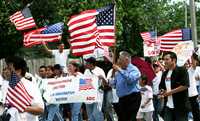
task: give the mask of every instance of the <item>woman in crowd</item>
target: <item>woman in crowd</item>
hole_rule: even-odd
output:
[[[49,65],[48,67],[47,65],[46,72],[46,77],[49,78],[54,78],[54,70],[53,66]]]
[[[82,76],[83,75],[80,71],[80,64],[79,64],[75,62],[71,61],[68,65],[68,76],[74,78],[78,78]],[[70,104],[71,110],[71,121],[81,121],[82,119],[80,110],[82,105],[82,103],[72,103]]]
[[[200,121],[200,115],[199,106],[197,101],[198,93],[196,85],[196,81],[198,81],[195,79],[199,78],[200,68],[198,65],[199,65],[198,55],[194,53],[193,54],[191,58],[192,61],[191,66],[192,67],[189,67],[188,71],[190,83],[188,84],[190,85],[188,89],[189,99],[192,111],[193,119],[195,121]]]
[[[46,103],[46,109],[48,113],[47,114],[46,120],[44,121],[64,121],[64,120],[61,113],[60,114],[59,104],[50,104]],[[47,66],[47,70],[46,75],[47,78],[59,78],[61,76],[62,72],[61,71],[60,72],[61,68],[59,64],[57,64],[53,66],[48,65],[50,66]],[[48,90],[45,91],[48,93]],[[45,92],[44,93],[45,95]]]

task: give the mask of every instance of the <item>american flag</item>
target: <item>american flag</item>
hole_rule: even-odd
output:
[[[180,29],[169,32],[157,38],[159,39],[161,43],[160,48],[161,51],[172,51],[173,48],[179,43],[184,41],[188,41],[192,40],[191,33],[191,29],[185,28],[187,29]]]
[[[144,32],[140,33],[143,39],[145,44],[147,44],[147,46],[151,46],[152,44],[156,43],[156,39],[157,35],[155,31],[150,31],[152,32]]]
[[[104,8],[92,10],[88,10],[84,11],[77,15],[71,17],[71,18],[68,23],[70,36],[70,41],[72,52],[74,55],[79,56],[93,53],[94,49],[97,44],[99,44],[103,46],[112,46],[115,42],[115,33],[114,28],[115,30],[114,9],[114,5],[110,5],[105,7]]]
[[[94,89],[93,85],[92,84],[92,79],[82,79],[82,78],[78,81],[80,81],[79,85],[80,83],[79,88],[79,90],[87,90]]]
[[[15,25],[17,30],[24,30],[32,28],[36,26],[36,24],[32,16],[29,8],[27,7],[26,7],[21,11],[17,11],[17,12],[10,16],[10,21]]]
[[[24,112],[25,109],[30,105],[31,105],[31,100],[32,102],[33,97],[29,95],[26,89],[23,84],[17,76],[16,73],[12,73],[11,76],[11,80],[9,81],[9,85],[7,94],[6,98],[6,102],[9,106],[14,107],[20,111],[20,112]]]
[[[60,22],[61,23],[57,23],[50,26],[37,29],[24,34],[24,40],[23,40],[25,48],[26,47],[30,47],[34,45],[40,44],[43,42],[41,41],[48,42],[53,42],[57,41],[61,39],[64,25],[64,23]]]

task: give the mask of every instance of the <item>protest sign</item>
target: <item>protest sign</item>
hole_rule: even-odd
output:
[[[183,41],[185,42],[181,42],[174,47],[172,51],[176,53],[177,57],[177,65],[179,66],[183,66],[186,62],[192,55],[193,54],[194,46],[192,41]]]
[[[98,90],[98,78],[96,77],[89,77],[83,76],[79,77],[69,76],[70,77],[65,77],[54,79],[56,78],[47,79],[43,81],[46,81],[45,92],[44,96],[48,103],[53,104],[73,103],[80,102],[98,102],[97,94]]]

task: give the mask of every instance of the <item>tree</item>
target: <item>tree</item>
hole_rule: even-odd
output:
[[[14,26],[9,20],[9,16],[15,12],[19,10],[23,9],[26,4],[31,3],[30,9],[35,20],[38,26],[41,27],[59,22],[64,22],[65,24],[62,40],[68,48],[69,46],[68,41],[69,37],[68,28],[66,24],[70,17],[71,16],[77,14],[82,11],[90,9],[100,8],[109,4],[114,1],[114,0],[2,0],[0,6],[0,36],[1,40],[0,47],[0,59],[9,55],[18,54],[25,56],[32,57],[38,57],[45,56],[45,54],[41,53],[42,47],[40,46],[35,46],[31,48],[23,48],[23,32],[17,31]],[[140,35],[140,32],[156,30],[160,33],[157,34],[160,35],[177,28],[184,28],[184,6],[183,2],[175,3],[171,4],[169,0],[116,0],[116,32],[117,46],[118,50],[127,50],[131,52],[136,51],[139,55],[143,55],[143,47],[142,43],[143,41]],[[197,8],[197,21],[200,19],[198,15],[200,12]],[[49,46],[55,47],[54,42]],[[200,28],[198,24],[198,32],[200,32]]]

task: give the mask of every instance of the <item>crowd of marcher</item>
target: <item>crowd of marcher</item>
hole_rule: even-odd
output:
[[[6,65],[0,77],[0,90],[1,112],[6,112],[6,115],[2,114],[0,120],[5,121],[63,121],[67,120],[74,121],[105,121],[103,120],[112,121],[118,120],[119,121],[159,121],[159,117],[162,117],[164,121],[188,121],[188,119],[192,117],[194,121],[200,121],[200,113],[198,100],[200,100],[199,94],[200,78],[199,55],[194,52],[190,60],[182,67],[177,67],[177,57],[175,53],[171,52],[166,52],[160,60],[152,61],[150,64],[153,70],[156,75],[150,84],[148,81],[148,77],[142,72],[138,66],[131,63],[132,56],[128,52],[124,51],[120,52],[115,64],[103,61],[99,66],[96,59],[93,57],[86,58],[81,61],[73,60],[67,61],[69,52],[64,51],[62,43],[57,51],[53,51],[45,47],[49,53],[55,56],[55,65],[41,65],[38,71],[37,75],[30,74],[27,70],[28,66],[25,60],[19,57],[13,56],[5,59]],[[45,96],[49,92],[45,87],[45,79],[52,78],[57,78],[70,76],[75,78],[83,75],[88,76],[96,76],[98,79],[98,98],[100,101],[91,103],[85,102],[77,103],[55,104],[49,104]],[[32,98],[30,106],[26,107],[22,113],[6,102],[10,101],[10,83],[14,77],[19,79],[21,83],[23,83],[24,87]]]

